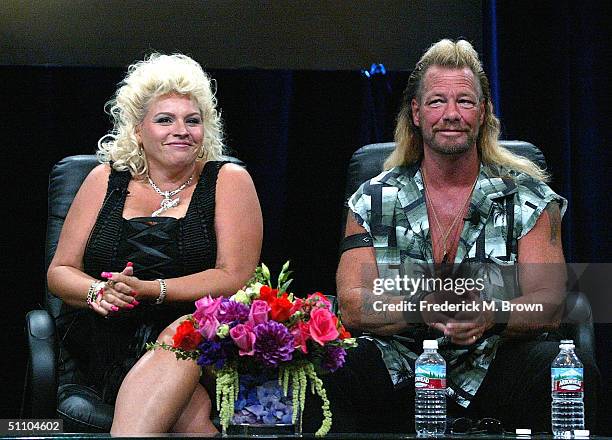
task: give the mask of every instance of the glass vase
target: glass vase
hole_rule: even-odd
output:
[[[295,425],[292,421],[293,413],[292,391],[290,385],[285,396],[282,386],[278,380],[278,370],[271,371],[255,375],[251,374],[239,374],[239,394],[234,406],[234,415],[227,429],[223,429],[223,435],[242,435],[246,436],[269,435],[290,435],[301,436],[301,413],[297,416]]]

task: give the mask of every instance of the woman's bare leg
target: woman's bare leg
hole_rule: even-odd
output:
[[[173,432],[182,433],[217,433],[218,431],[210,419],[212,402],[205,388],[198,383],[191,399],[172,429]]]
[[[146,352],[126,376],[122,384],[117,397],[111,435],[140,434],[174,432],[217,432],[209,419],[211,404],[205,389],[199,385],[200,368],[193,360],[177,360],[174,353],[162,349]],[[182,317],[165,329],[159,336],[158,341],[172,344],[172,338],[178,326],[186,317]]]

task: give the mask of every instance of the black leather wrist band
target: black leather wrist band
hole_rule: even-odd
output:
[[[339,250],[341,254],[348,250],[361,247],[373,247],[373,239],[369,233],[361,233],[344,237],[340,244],[340,248]]]

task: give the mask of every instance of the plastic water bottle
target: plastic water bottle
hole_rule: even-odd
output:
[[[418,436],[439,436],[444,434],[446,427],[446,398],[445,394],[446,384],[446,363],[443,357],[437,352],[438,344],[436,340],[423,340],[424,351],[415,362],[415,428]]]
[[[583,398],[584,394],[583,381],[583,365],[574,352],[575,347],[572,340],[561,340],[560,345],[560,352],[551,365],[552,401],[551,411],[552,415],[552,431],[554,436],[567,438],[571,437],[574,430],[584,430],[584,407]]]

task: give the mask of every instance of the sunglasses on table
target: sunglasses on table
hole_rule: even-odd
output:
[[[504,434],[504,429],[500,420],[492,418],[485,418],[481,419],[476,422],[469,418],[465,417],[461,417],[454,420],[451,425],[450,432],[452,434],[488,434],[492,435],[497,434]]]

